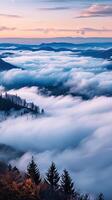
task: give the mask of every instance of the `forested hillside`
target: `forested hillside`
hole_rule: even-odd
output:
[[[28,113],[39,114],[43,114],[44,112],[44,110],[42,109],[40,110],[39,106],[33,105],[35,104],[31,102],[31,103],[26,102],[26,100],[25,99],[21,99],[19,96],[15,95],[11,95],[7,93],[3,94],[1,94],[0,97],[0,111],[5,111],[7,115],[8,114],[9,114],[12,109],[16,111],[20,110],[21,111],[21,115],[24,114]]]
[[[66,169],[62,172],[62,175],[60,175],[55,164],[55,163],[52,162],[44,177],[42,176],[36,163],[35,162],[33,156],[31,161],[28,165],[25,173],[21,172],[16,168],[18,167],[12,167],[9,163],[8,167],[5,163],[1,162],[0,163],[0,200],[90,200],[91,196],[88,194],[80,194],[73,182],[71,177],[69,173]],[[103,194],[99,194],[98,198],[94,198],[94,200],[104,200],[104,198]]]

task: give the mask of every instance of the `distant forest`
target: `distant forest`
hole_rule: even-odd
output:
[[[40,110],[39,106],[36,106],[35,104],[31,102],[31,103],[26,102],[26,100],[25,99],[21,99],[20,97],[16,95],[12,95],[7,93],[3,94],[1,94],[0,97],[0,111],[5,111],[8,116],[9,113],[12,109],[18,111],[16,110],[21,110],[21,115],[23,114],[30,113],[30,112],[34,114],[42,114],[44,113],[44,109],[42,109]]]

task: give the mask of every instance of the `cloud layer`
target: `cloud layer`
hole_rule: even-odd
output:
[[[16,93],[23,98],[25,98],[30,101],[33,100],[37,104],[45,108],[46,113],[45,117],[34,119],[31,116],[13,119],[10,118],[3,122],[2,122],[0,130],[1,142],[10,145],[26,152],[20,159],[12,162],[12,163],[17,165],[21,170],[26,169],[26,166],[31,158],[31,154],[33,153],[43,173],[45,173],[46,169],[52,160],[56,162],[60,172],[61,172],[63,168],[67,168],[71,173],[78,188],[79,188],[84,192],[88,192],[96,194],[103,191],[106,196],[111,195],[111,185],[110,183],[112,171],[112,167],[111,156],[112,150],[111,146],[112,140],[112,135],[111,131],[112,127],[111,123],[112,115],[112,98],[107,97],[103,97],[95,98],[92,100],[87,101],[83,101],[78,98],[74,98],[70,96],[49,97],[41,96],[38,90],[35,86],[31,88],[24,88],[17,90],[11,90],[9,93],[14,94]]]
[[[24,70],[19,69],[15,69],[5,72],[0,73],[0,84],[8,88],[18,88],[26,86],[33,86],[35,85],[41,88],[47,89],[54,94],[72,94],[76,96],[81,96],[85,98],[91,98],[95,96],[105,95],[110,97],[112,94],[112,80],[111,61],[89,57],[78,56],[77,54],[69,52],[62,52],[40,51],[36,52],[28,51],[20,52],[22,51],[17,51],[13,57],[5,58],[5,60],[17,66],[24,68]],[[16,51],[11,51],[14,52]]]
[[[112,169],[112,163],[111,159],[112,149],[111,145],[112,143],[112,86],[112,74],[111,61],[104,59],[80,56],[79,54],[79,49],[75,49],[77,52],[63,51],[58,52],[48,51],[40,51],[18,50],[17,51],[14,46],[10,51],[10,46],[7,52],[14,53],[5,57],[6,61],[22,68],[23,69],[14,69],[0,73],[0,90],[3,90],[5,86],[11,94],[16,94],[30,102],[33,102],[45,110],[45,116],[41,117],[35,118],[30,115],[14,118],[13,116],[4,121],[0,125],[0,142],[10,145],[25,152],[25,153],[20,159],[12,160],[11,163],[18,166],[20,170],[25,170],[27,165],[31,158],[33,153],[37,162],[38,162],[43,174],[44,174],[51,161],[55,161],[61,173],[63,168],[66,168],[70,171],[77,186],[82,192],[89,192],[93,194],[104,193],[107,199],[112,195],[111,189]],[[45,89],[49,90],[48,91],[45,97]],[[6,53],[7,50],[2,50],[2,53]],[[88,99],[86,102],[81,97]]]

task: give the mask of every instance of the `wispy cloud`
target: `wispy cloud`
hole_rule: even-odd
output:
[[[80,18],[95,17],[103,17],[112,16],[112,4],[108,5],[104,4],[95,4],[86,9],[82,11],[80,15],[77,17]]]
[[[82,34],[83,35],[87,33],[94,33],[92,32],[98,33],[111,32],[112,32],[112,29],[100,28],[99,29],[88,27],[84,27],[86,28],[82,28],[78,30],[76,30],[76,32]]]
[[[21,30],[24,31],[39,32],[47,33],[52,32],[66,32],[71,33],[69,32],[83,35],[87,33],[93,33],[93,32],[97,33],[112,32],[112,29],[106,29],[105,27],[97,29],[98,28],[87,27],[83,27],[85,28],[82,28],[78,29],[80,28],[76,29],[78,28],[74,29],[68,29],[64,28],[66,29],[61,28],[63,29],[59,28],[61,29],[56,28],[58,29],[54,28],[34,28]]]
[[[9,14],[0,13],[1,18],[2,17],[13,18],[21,18],[23,17],[19,15]]]
[[[0,31],[13,31],[17,29],[15,27],[11,27],[1,26],[0,29]]]
[[[71,9],[71,7],[65,6],[61,6],[59,7],[48,7],[38,8],[39,10],[44,11],[56,11],[63,10],[67,10]]]

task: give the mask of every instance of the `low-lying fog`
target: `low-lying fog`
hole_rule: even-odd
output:
[[[87,98],[91,98],[97,96],[105,95],[107,96],[112,95],[112,61],[111,61],[89,57],[82,57],[77,54],[69,52],[57,52],[40,51],[36,52],[28,51],[15,51],[14,56],[5,58],[5,61],[9,62],[17,66],[24,68],[24,70],[18,69],[13,69],[6,72],[0,73],[0,84],[8,88],[18,88],[26,86],[36,86],[43,87],[48,89],[52,92],[54,88],[57,93],[61,90],[60,92],[67,91],[67,94],[73,94],[77,96],[81,96]]]

